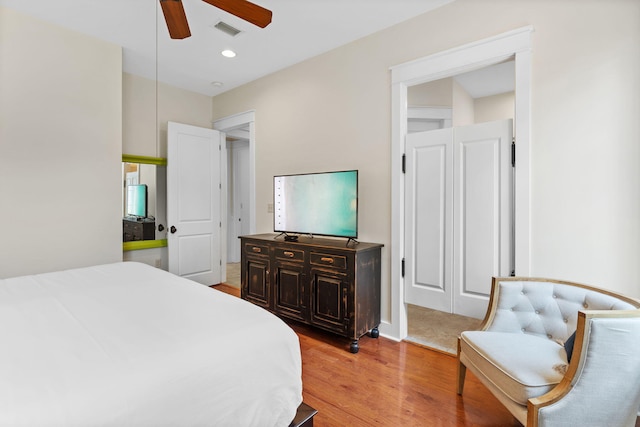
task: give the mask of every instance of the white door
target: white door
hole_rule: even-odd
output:
[[[221,196],[220,155],[221,133],[215,130],[168,122],[167,195],[168,249],[169,271],[177,275],[182,276],[206,285],[221,283]]]
[[[405,203],[405,302],[442,311],[480,318],[485,314],[492,276],[509,275],[511,271],[512,182],[511,153],[512,120],[500,121],[407,135],[406,150]]]
[[[452,231],[453,201],[453,128],[409,134],[406,140],[405,211],[405,302],[446,312],[452,312],[452,277],[453,235]]]
[[[454,128],[454,204],[453,313],[476,318],[483,318],[487,308],[491,287],[491,276],[510,276],[512,269],[512,196],[513,170],[511,160],[512,130],[512,119]]]

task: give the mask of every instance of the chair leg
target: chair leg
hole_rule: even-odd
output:
[[[460,357],[461,349],[460,338],[458,338],[457,347],[457,358],[458,362],[457,369],[457,394],[462,396],[466,374],[466,366],[461,362]]]
[[[457,375],[458,379],[457,386],[457,394],[462,396],[463,392],[464,384],[466,373],[466,367],[458,358],[458,364]]]

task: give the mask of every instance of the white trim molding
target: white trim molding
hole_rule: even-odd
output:
[[[532,26],[528,26],[412,61],[391,67],[392,122],[391,165],[391,207],[391,318],[380,325],[380,334],[402,340],[407,334],[407,317],[401,266],[404,250],[404,177],[402,171],[402,157],[405,151],[405,139],[407,132],[408,109],[407,102],[407,87],[452,76],[502,62],[508,59],[515,59],[515,131],[516,141],[515,202],[515,272],[519,275],[528,275],[530,270],[530,160],[531,43]]]
[[[248,128],[249,152],[249,198],[251,206],[249,211],[249,226],[250,234],[254,234],[256,229],[256,205],[255,162],[255,110],[250,110],[246,112],[240,113],[217,120],[213,121],[213,128],[222,132],[230,134],[241,128]],[[222,158],[227,159],[226,144],[222,144]],[[226,188],[226,173],[224,177],[223,187]]]

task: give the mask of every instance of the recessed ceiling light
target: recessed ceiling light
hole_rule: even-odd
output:
[[[223,86],[223,83],[218,81],[214,81],[210,83],[212,87],[213,86],[217,88],[219,88]]]
[[[227,49],[228,50],[224,50],[220,53],[224,56],[228,58],[232,58],[236,56],[236,54],[234,51]]]

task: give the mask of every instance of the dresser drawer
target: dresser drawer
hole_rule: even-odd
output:
[[[346,256],[331,254],[326,254],[314,252],[310,252],[310,263],[313,265],[325,266],[330,267],[342,269],[346,269],[347,265],[347,258]]]
[[[245,243],[245,250],[246,254],[251,255],[257,255],[268,256],[269,254],[269,246],[265,244],[259,244],[248,242],[250,243]]]
[[[281,259],[293,261],[304,262],[304,252],[303,250],[275,247],[275,255],[277,259]]]

